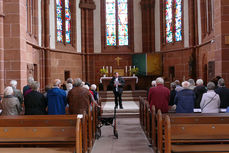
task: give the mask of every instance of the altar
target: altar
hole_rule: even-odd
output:
[[[136,76],[129,76],[131,77],[127,76],[126,77],[122,77],[125,81],[125,86],[128,85],[130,85],[133,92],[135,89],[135,87],[138,82],[138,77]],[[107,87],[108,87],[112,78],[113,77],[101,77],[100,79],[100,83],[104,85],[103,86],[104,91],[107,91]]]

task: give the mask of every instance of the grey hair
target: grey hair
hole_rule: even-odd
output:
[[[40,83],[38,81],[34,81],[31,85],[31,89],[34,91],[37,91],[40,87]]]
[[[182,87],[186,89],[190,86],[190,83],[188,81],[184,81],[183,83],[182,81]]]
[[[13,93],[13,88],[10,86],[9,86],[5,88],[4,91],[4,95],[6,96],[13,95],[14,91]]]
[[[61,84],[61,80],[59,79],[55,79],[53,82],[54,87],[55,86],[59,86]]]
[[[194,79],[189,79],[188,81],[190,84],[191,85],[195,86],[195,82]]]
[[[91,86],[91,90],[94,90],[95,91],[97,87],[95,84],[92,84]]]
[[[34,82],[34,78],[33,77],[29,77],[28,80],[28,85],[30,85]]]
[[[11,80],[10,83],[11,87],[12,87],[16,88],[17,86],[17,81],[15,80]]]
[[[223,87],[225,86],[225,82],[223,78],[222,78],[218,80],[218,86]]]
[[[159,77],[156,79],[156,83],[159,84],[164,84],[164,79],[161,77]]]
[[[154,88],[156,85],[156,81],[154,79],[151,83],[151,84]]]
[[[180,81],[178,80],[173,81],[177,84],[175,85],[180,85]]]
[[[202,79],[198,79],[196,82],[197,85],[203,85],[203,80]]]
[[[71,78],[69,78],[65,81],[68,83],[74,84],[73,83],[73,79]]]
[[[215,84],[213,82],[209,82],[207,85],[207,89],[210,90],[214,90],[215,88]]]
[[[74,87],[78,87],[82,85],[82,80],[79,78],[75,78],[77,79],[74,79],[73,87],[74,85]]]
[[[170,85],[171,88],[174,89],[176,88],[176,83],[174,82],[173,81]]]

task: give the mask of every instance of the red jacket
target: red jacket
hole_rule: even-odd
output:
[[[163,113],[167,113],[168,111],[168,105],[169,101],[170,93],[169,89],[165,87],[164,86],[159,84],[155,87],[150,88],[149,92],[148,99],[150,106],[151,109],[153,104],[154,106],[155,104],[156,112],[159,108],[162,112]]]

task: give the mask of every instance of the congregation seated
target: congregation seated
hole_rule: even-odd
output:
[[[219,113],[220,103],[220,99],[218,94],[214,91],[215,87],[215,84],[213,82],[209,82],[207,85],[207,89],[208,89],[207,93],[204,93],[200,104],[202,114],[203,113]]]
[[[6,87],[4,91],[4,95],[1,105],[2,111],[2,115],[19,115],[22,110],[20,103],[18,99],[18,98],[13,95],[13,93],[14,95],[13,88],[9,86],[7,87]]]
[[[176,94],[174,102],[176,105],[176,113],[193,113],[194,106],[195,100],[195,95],[192,89],[190,89],[190,83],[188,81],[184,81],[182,84],[183,90],[182,90]]]
[[[39,82],[35,81],[31,84],[31,87],[32,91],[28,94],[25,96],[24,104],[25,110],[25,115],[45,115],[46,113],[47,102],[44,96],[44,95],[39,92],[40,85]]]

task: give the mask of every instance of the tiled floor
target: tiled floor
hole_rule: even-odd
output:
[[[153,151],[149,146],[148,148],[148,143],[144,134],[140,126],[138,118],[118,118],[117,121],[117,128],[119,136],[117,140],[113,135],[113,130],[111,126],[108,126],[102,127],[102,135],[100,139],[96,140],[92,153],[153,153]]]

